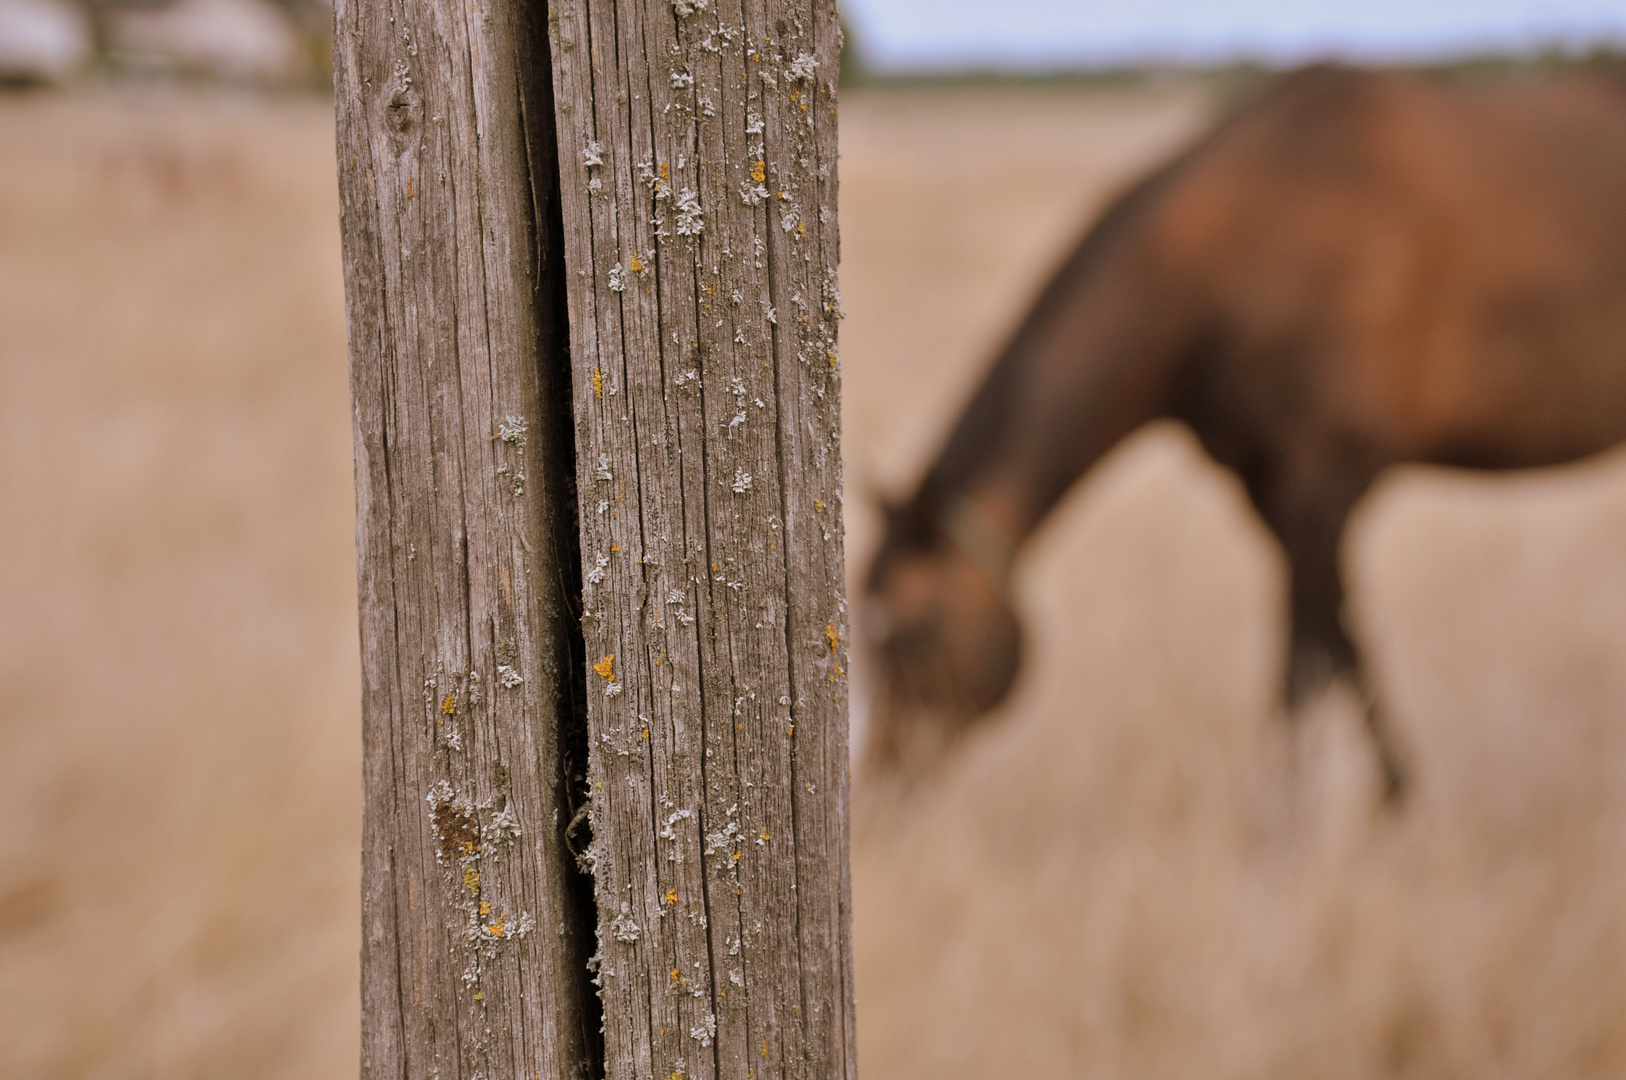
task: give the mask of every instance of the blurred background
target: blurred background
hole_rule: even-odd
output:
[[[1626,453],[1534,474],[1397,471],[1367,500],[1350,535],[1354,617],[1416,778],[1402,813],[1383,810],[1354,700],[1335,690],[1289,726],[1276,705],[1285,565],[1233,479],[1206,461],[1183,429],[1164,424],[1135,435],[1070,495],[1018,572],[1032,650],[1016,695],[949,760],[907,789],[860,782],[855,790],[854,881],[862,1071],[870,1077],[1551,1078],[1626,1076]],[[0,1076],[24,1078],[351,1077],[357,1062],[359,744],[349,419],[326,24],[322,0],[0,0],[0,968]],[[910,488],[1022,308],[1103,203],[1276,69],[1319,57],[1426,66],[1438,78],[1538,79],[1582,67],[1613,71],[1626,40],[1626,3],[1614,2],[1103,3],[851,0],[841,119],[845,409],[850,577],[857,579],[878,536],[871,495]]]

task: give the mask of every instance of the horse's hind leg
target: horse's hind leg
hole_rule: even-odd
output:
[[[1343,621],[1344,591],[1339,562],[1340,543],[1350,511],[1368,487],[1375,471],[1328,469],[1290,484],[1248,484],[1256,505],[1287,551],[1290,575],[1290,646],[1286,676],[1286,703],[1293,710],[1337,676],[1349,679],[1362,702],[1365,721],[1374,743],[1386,799],[1394,804],[1403,797],[1407,780],[1392,735],[1366,680],[1358,651],[1348,635]]]

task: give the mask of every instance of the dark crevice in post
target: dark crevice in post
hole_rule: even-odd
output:
[[[541,540],[555,552],[559,575],[559,602],[553,614],[556,634],[564,648],[554,658],[561,702],[556,745],[561,774],[556,780],[560,803],[554,840],[568,892],[561,918],[568,942],[565,962],[575,984],[583,1059],[568,1080],[597,1080],[605,1075],[602,1003],[588,967],[596,948],[599,919],[592,876],[572,849],[590,844],[577,842],[577,811],[587,804],[589,748],[579,513],[561,196],[561,161],[556,131],[547,5],[538,4],[526,28],[526,61],[520,64],[520,98],[530,177],[532,228],[536,246],[530,257],[537,335],[539,413],[538,450],[549,495]]]

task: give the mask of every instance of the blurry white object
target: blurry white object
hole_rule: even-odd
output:
[[[83,9],[67,0],[0,0],[0,80],[59,81],[68,77],[88,58],[92,48],[91,28]]]
[[[110,29],[114,51],[122,54],[159,59],[215,76],[256,81],[279,81],[297,75],[305,60],[297,32],[282,9],[266,0],[180,0],[157,9],[114,12]]]

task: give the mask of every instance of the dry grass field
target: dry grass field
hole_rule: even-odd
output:
[[[1415,799],[1397,816],[1376,806],[1373,767],[1350,701],[1335,691],[1290,724],[1275,706],[1283,563],[1231,480],[1203,460],[1183,431],[1165,426],[1134,437],[1071,497],[1022,567],[1031,664],[1009,708],[911,789],[860,784],[854,873],[862,1069],[869,1078],[1573,1078],[1626,1076],[1626,454],[1543,475],[1494,477],[1415,471],[1385,481],[1354,528],[1355,613],[1416,777]],[[0,97],[0,827],[0,1076],[26,1079],[341,1077],[355,1072],[359,748],[348,419],[329,106],[316,100],[176,95]],[[865,492],[900,490],[916,475],[1028,294],[1110,190],[1201,125],[1207,106],[1191,92],[871,91],[845,100],[842,161],[849,548],[857,570],[876,534]]]

